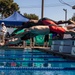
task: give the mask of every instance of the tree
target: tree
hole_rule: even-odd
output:
[[[75,5],[71,8],[74,9],[75,9]]]
[[[75,21],[75,16],[71,18],[73,19],[71,20]]]
[[[38,20],[39,19],[37,15],[33,14],[30,14],[24,13],[24,16],[30,19]]]
[[[18,4],[13,2],[13,0],[0,0],[0,13],[2,14],[2,18],[3,16],[6,17],[7,17],[11,15],[14,11],[18,11],[19,9]]]
[[[73,16],[71,19],[74,21],[75,21],[75,12]]]

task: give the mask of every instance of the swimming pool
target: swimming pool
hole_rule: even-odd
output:
[[[2,50],[4,49],[0,50],[0,75],[75,75],[75,61],[73,60],[68,60],[61,58],[58,56],[54,56],[50,54],[36,50],[28,49],[21,50],[23,49],[16,50],[14,49]]]

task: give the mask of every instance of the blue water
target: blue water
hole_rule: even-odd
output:
[[[58,56],[54,56],[50,54],[36,50],[26,49],[24,50],[20,49],[18,50],[12,49],[8,50],[0,50],[0,75],[75,75],[75,61],[71,60],[67,60],[62,58]]]
[[[74,73],[70,71],[19,71],[11,70],[13,71],[9,70],[11,71],[2,71],[1,70],[0,75],[75,75],[75,73]]]

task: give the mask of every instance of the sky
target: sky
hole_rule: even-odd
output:
[[[72,7],[70,7],[75,5],[75,0],[63,0],[63,2],[68,3],[70,5],[72,6],[70,6],[63,4],[58,0],[44,0],[44,17],[46,17],[52,19],[56,21],[61,20],[65,20],[65,11],[62,9],[66,9],[67,11],[67,20],[71,18],[74,14],[75,13],[75,9],[72,9]],[[14,2],[15,2],[19,5],[21,14],[27,13],[28,14],[35,14],[40,17],[39,18],[40,20],[41,16],[41,8],[42,0],[14,0]]]

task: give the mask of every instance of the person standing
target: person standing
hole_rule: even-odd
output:
[[[46,36],[45,34],[44,41],[44,47],[48,47],[49,43],[49,34],[47,34]]]
[[[7,29],[4,22],[2,22],[0,26],[0,43],[3,44],[5,43],[5,35],[7,31]]]
[[[34,47],[35,45],[35,40],[33,36],[31,39],[30,37],[30,47]]]

